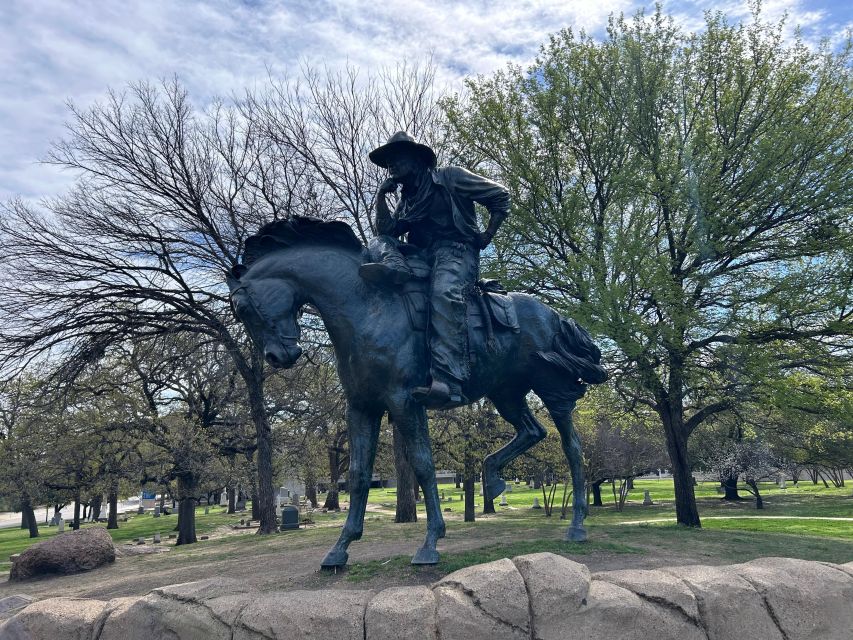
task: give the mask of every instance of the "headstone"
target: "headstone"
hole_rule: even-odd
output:
[[[452,512],[452,508],[448,507],[444,509],[444,513],[445,512],[449,513]]]
[[[145,511],[145,510],[144,506],[140,505],[137,510],[138,515],[143,515]]]
[[[227,507],[228,503],[228,493],[227,489],[228,488],[224,489],[220,495],[220,499],[219,506]]]
[[[209,536],[207,535],[203,535],[199,538],[202,540],[208,540],[209,538]]]
[[[300,496],[299,494],[294,492],[291,497],[291,504],[296,507],[299,508],[300,504]]]
[[[209,515],[209,506],[205,506],[204,513],[204,515]]]
[[[175,534],[169,534],[168,537],[168,539],[174,539],[178,536]]]
[[[540,504],[539,503],[538,497],[534,497],[534,499],[532,509],[540,509],[542,508]]]
[[[299,510],[295,507],[291,505],[285,505],[281,511],[281,531],[294,530],[299,528]]]
[[[58,513],[54,513],[54,514],[50,520],[50,526],[57,526],[58,522],[61,517],[62,516]]]
[[[786,479],[783,475],[781,478],[780,476],[779,488],[782,489],[786,489]]]
[[[483,496],[484,494],[484,493],[483,489],[482,484],[479,492],[479,496]]]
[[[501,495],[501,499],[500,506],[504,507],[507,506],[508,506],[507,499],[505,494],[503,494]]]
[[[654,503],[651,498],[650,495],[650,491],[645,489],[644,493],[644,497],[643,504],[645,506],[653,505]]]
[[[160,506],[155,504],[153,516],[154,518],[158,518],[162,515],[161,514]]]
[[[144,545],[145,543],[145,538],[143,537],[139,537],[137,541],[137,545]]]
[[[445,493],[442,489],[440,497],[441,501],[445,501],[446,500]]]
[[[513,484],[509,483],[509,485],[508,483],[505,490],[508,494],[509,493],[513,491]]]
[[[64,532],[64,523],[65,525],[64,519],[60,516],[58,520],[57,521],[57,532],[60,533]]]
[[[153,540],[154,544],[160,544],[161,542],[161,533],[159,532],[155,532]]]
[[[244,511],[246,508],[246,499],[244,498],[240,498],[237,502],[235,507],[237,511]]]

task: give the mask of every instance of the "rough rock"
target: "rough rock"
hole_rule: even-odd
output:
[[[23,551],[13,564],[10,573],[10,581],[21,580],[36,576],[48,574],[70,574],[90,570],[114,561],[116,556],[112,539],[104,527],[91,527],[61,534],[34,545]]]
[[[113,600],[108,603],[108,611],[101,625],[102,630],[98,640],[149,640],[153,638],[179,638],[183,640],[206,640],[231,639],[232,629],[241,610],[258,596],[237,581],[224,578],[212,578],[195,582],[172,585],[156,589],[142,598],[126,598]]]
[[[762,597],[749,583],[726,567],[684,566],[664,570],[670,574],[684,580],[696,597],[699,611],[709,640],[727,640],[742,637],[748,632],[749,640],[783,640],[783,636],[768,613]]]
[[[655,570],[619,570],[594,574],[593,579],[606,581],[629,590],[644,600],[674,609],[695,624],[700,624],[700,616],[696,599],[693,593],[684,581],[670,574]]]
[[[397,587],[386,589],[378,593],[368,604],[365,616],[365,640],[385,640],[391,638],[395,640],[434,640],[436,636],[436,600],[431,589],[424,586],[415,587]]]
[[[587,597],[587,604],[582,606],[577,613],[566,620],[563,637],[584,638],[617,638],[625,640],[707,640],[704,630],[684,615],[681,611],[665,605],[648,601],[629,590],[606,581],[593,579]],[[571,628],[571,636],[567,631]]]
[[[787,640],[849,640],[853,635],[853,578],[837,568],[818,563],[788,558],[760,558],[741,565],[735,565],[729,568],[750,583],[763,598],[768,612]]]
[[[235,624],[233,640],[257,640],[261,638],[274,640],[315,639],[328,640],[364,640],[364,618],[366,606],[374,593],[367,591],[335,591],[332,597],[329,592],[305,591],[292,591],[263,594],[253,598],[240,614]]]
[[[4,619],[13,615],[18,610],[27,606],[33,602],[35,598],[22,594],[14,594],[9,596],[0,598],[0,619]]]
[[[22,611],[0,625],[0,639],[5,640],[44,640],[54,638],[62,638],[62,640],[89,640],[93,635],[93,626],[108,604],[102,601],[60,597],[40,601],[29,605]]]
[[[533,628],[535,637],[545,640],[565,638],[568,621],[586,601],[590,586],[590,572],[586,566],[557,555],[549,553],[537,553],[516,557],[513,561],[524,580],[529,597]]]
[[[490,640],[513,639],[529,639],[529,602],[524,580],[513,562],[507,558],[497,561],[465,568],[448,575],[433,586],[437,602],[437,619],[438,633],[442,640],[476,640],[481,638]]]

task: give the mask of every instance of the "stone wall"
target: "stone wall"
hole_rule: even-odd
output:
[[[389,588],[380,592],[339,590],[313,591],[255,592],[233,580],[213,579],[159,588],[142,597],[119,598],[108,601],[56,598],[33,603],[0,626],[1,640],[148,640],[156,638],[248,640],[318,638],[324,640],[420,639],[463,640],[554,640],[561,639],[606,640],[730,640],[741,637],[750,640],[851,640],[853,636],[853,563],[838,565],[781,558],[765,558],[726,567],[688,566],[669,569],[611,571],[591,575],[585,566],[546,552],[470,567],[453,573],[431,586]]]

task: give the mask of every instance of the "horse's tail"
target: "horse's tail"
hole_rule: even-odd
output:
[[[570,319],[560,318],[560,326],[553,339],[552,351],[542,351],[535,353],[538,357],[544,360],[566,372],[572,379],[591,384],[599,384],[605,382],[608,376],[606,370],[600,365],[601,353],[586,330],[574,321]]]

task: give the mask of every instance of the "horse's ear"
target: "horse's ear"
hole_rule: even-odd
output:
[[[243,264],[238,263],[233,266],[230,271],[231,275],[234,279],[238,280],[248,271],[248,267]]]

